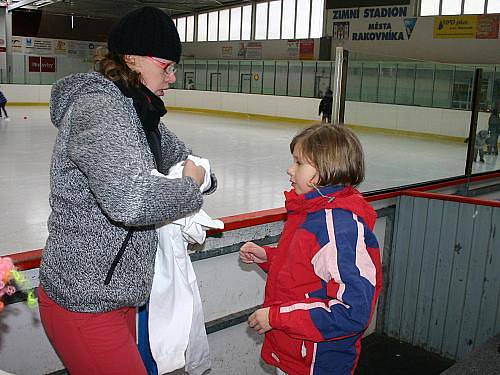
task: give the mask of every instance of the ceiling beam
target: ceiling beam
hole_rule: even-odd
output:
[[[34,3],[39,0],[23,0],[13,3],[9,4],[8,7],[8,11],[10,12],[16,9],[24,6],[33,4]]]

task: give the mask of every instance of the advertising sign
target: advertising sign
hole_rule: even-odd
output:
[[[299,47],[299,58],[302,60],[313,60],[314,58],[314,39],[310,39],[306,40],[300,40]]]
[[[246,46],[246,58],[249,59],[262,59],[262,43],[260,42],[248,42]]]
[[[233,47],[231,46],[222,46],[222,58],[231,58],[232,56]]]
[[[28,71],[31,72],[40,72],[40,57],[38,56],[28,56],[28,64],[29,68]]]
[[[40,66],[41,72],[54,73],[56,72],[56,59],[53,57],[41,57],[41,61]]]
[[[28,56],[28,72],[41,72],[54,73],[56,70],[56,61],[55,57]]]
[[[444,16],[434,17],[434,30],[433,37],[442,39],[453,38],[476,38],[478,16],[472,15],[474,16]]]
[[[476,39],[498,39],[499,33],[499,26],[500,16],[493,14],[489,15],[479,15],[478,17],[477,26]]]
[[[289,59],[295,59],[299,58],[299,40],[288,40],[287,43],[287,54]]]

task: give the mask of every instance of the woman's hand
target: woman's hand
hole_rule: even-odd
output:
[[[255,263],[263,263],[267,262],[267,255],[263,247],[257,245],[252,242],[247,242],[241,247],[239,252],[240,260],[244,263],[250,264]]]
[[[205,170],[204,168],[200,166],[196,166],[196,164],[191,160],[187,159],[184,161],[183,176],[183,177],[187,176],[193,178],[195,182],[199,186],[201,186],[204,181],[205,175]]]

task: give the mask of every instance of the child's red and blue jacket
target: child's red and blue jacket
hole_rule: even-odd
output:
[[[285,193],[288,216],[277,248],[265,247],[268,261],[259,265],[268,273],[265,294],[264,307],[270,307],[269,319],[272,330],[266,333],[261,355],[265,361],[291,375],[353,374],[360,352],[361,338],[371,319],[382,284],[382,275],[379,245],[373,232],[376,216],[375,211],[355,188],[341,186],[323,187],[303,195],[297,195],[294,190]]]

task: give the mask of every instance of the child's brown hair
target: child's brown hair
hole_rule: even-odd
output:
[[[342,125],[316,124],[303,130],[293,138],[290,144],[290,150],[292,155],[296,146],[301,157],[305,158],[309,163],[317,169],[319,176],[318,186],[323,186],[341,184],[354,186],[358,186],[364,179],[365,173],[364,156],[361,144],[357,136],[349,129]]]

